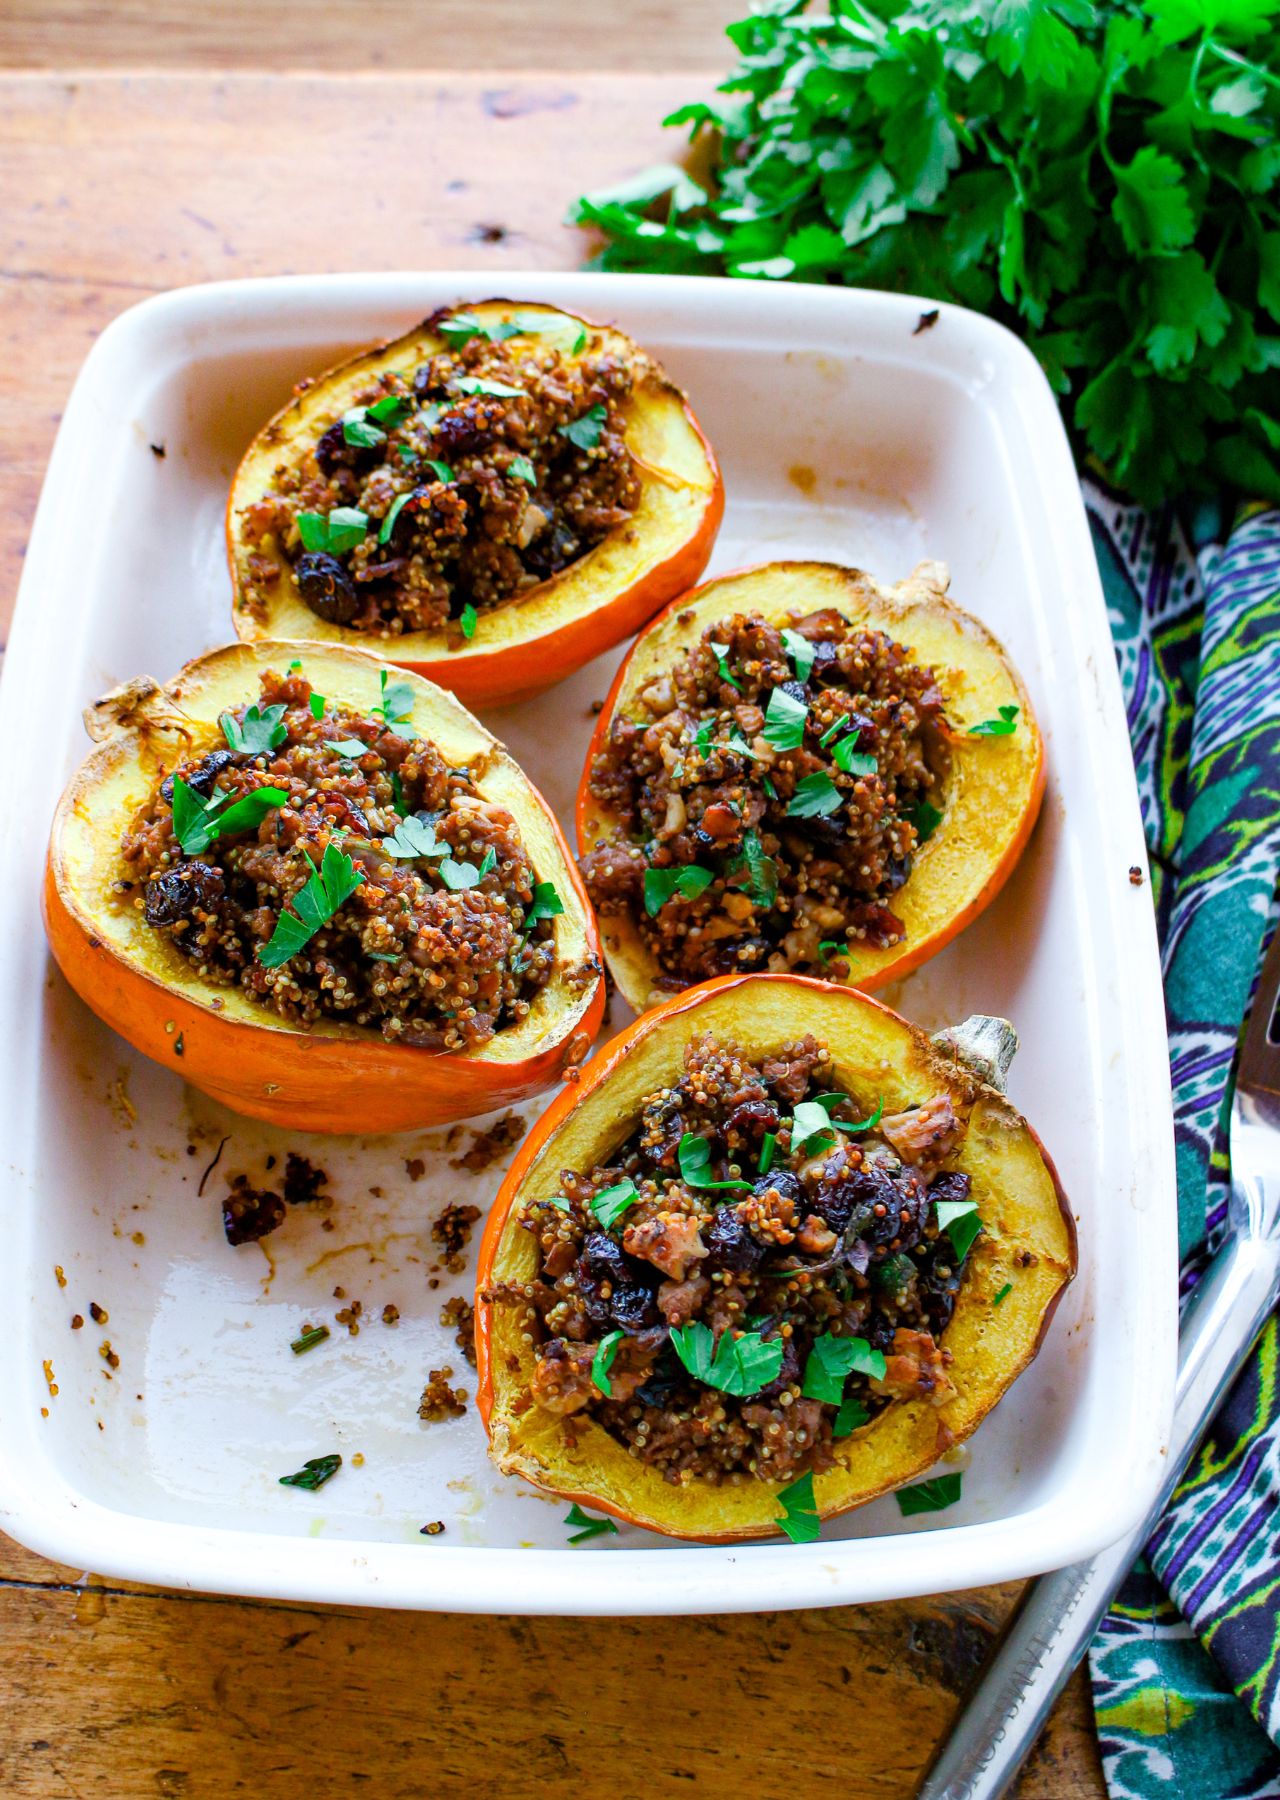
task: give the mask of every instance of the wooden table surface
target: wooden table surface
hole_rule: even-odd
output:
[[[404,1614],[180,1596],[52,1566],[0,1538],[0,1790],[7,1796],[199,1797],[292,1800],[364,1786],[384,1796],[464,1796],[480,1784],[518,1797],[549,1792],[624,1800],[689,1793],[779,1800],[833,1781],[847,1800],[899,1800],[909,1794],[1017,1592],[999,1588],[907,1604],[751,1617],[587,1622]],[[112,316],[152,290],[228,276],[388,267],[564,268],[581,259],[582,241],[561,219],[578,187],[615,179],[672,149],[657,121],[691,91],[689,76],[219,75],[5,74],[0,79],[0,622],[7,622],[47,454],[71,380],[95,336]],[[1022,1779],[1020,1800],[1098,1800],[1103,1793],[1086,1687],[1077,1677]]]

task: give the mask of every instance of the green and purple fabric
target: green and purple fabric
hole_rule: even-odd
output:
[[[1126,694],[1163,955],[1175,1116],[1183,1293],[1190,1292],[1224,1225],[1229,1178],[1227,1133],[1235,1052],[1273,912],[1280,861],[1280,511],[1253,509],[1231,521],[1208,511],[1181,522],[1173,509],[1147,514],[1086,481],[1085,492]],[[1277,1387],[1277,1327],[1273,1320],[1090,1650],[1096,1723],[1108,1786],[1115,1800],[1280,1800],[1280,1391]]]

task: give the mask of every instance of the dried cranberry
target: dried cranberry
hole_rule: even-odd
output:
[[[726,1120],[725,1131],[758,1139],[766,1132],[776,1130],[780,1120],[779,1110],[768,1098],[761,1096],[744,1100],[733,1106]]]
[[[782,1392],[784,1388],[798,1384],[801,1378],[801,1363],[799,1351],[794,1335],[783,1339],[783,1356],[778,1375],[768,1384],[760,1389],[756,1397],[761,1400],[767,1400]]]
[[[236,765],[237,755],[229,749],[215,749],[207,754],[193,770],[182,774],[182,778],[189,789],[204,798],[208,798],[219,775],[227,768]],[[165,801],[172,802],[175,776],[169,775],[161,785],[160,794]]]
[[[615,1324],[628,1333],[641,1332],[656,1325],[661,1318],[652,1289],[639,1284],[623,1283],[614,1286],[608,1304],[609,1315]]]
[[[962,1171],[946,1171],[936,1175],[928,1188],[930,1201],[956,1202],[967,1201],[970,1196],[972,1183],[969,1175]]]
[[[355,584],[344,565],[336,558],[326,553],[315,552],[302,555],[295,566],[294,573],[301,598],[311,611],[326,622],[342,624],[350,622],[356,615],[360,604]]]
[[[244,1174],[232,1178],[229,1192],[221,1202],[224,1231],[228,1243],[234,1246],[259,1240],[278,1228],[285,1218],[285,1202],[277,1192],[253,1190]]]
[[[708,1274],[725,1271],[738,1273],[749,1272],[758,1267],[765,1255],[765,1250],[754,1238],[736,1206],[726,1206],[719,1209],[705,1235],[709,1255],[701,1268]]]
[[[224,897],[225,883],[221,869],[200,862],[189,862],[155,875],[148,882],[145,895],[144,917],[147,924],[154,927],[166,927],[193,918],[198,910],[212,911]]]
[[[341,468],[354,470],[371,467],[379,458],[379,446],[354,446],[347,441],[343,424],[340,419],[325,431],[316,443],[315,458],[321,473],[327,478],[332,478]]]

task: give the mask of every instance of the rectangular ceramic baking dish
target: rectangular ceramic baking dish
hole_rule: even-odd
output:
[[[174,1586],[320,1601],[501,1612],[705,1612],[869,1601],[1024,1576],[1090,1553],[1128,1529],[1155,1490],[1170,1409],[1175,1343],[1175,1186],[1163,1007],[1150,897],[1128,877],[1145,856],[1122,701],[1086,520],[1055,401],[1029,352],[991,321],[944,306],[929,327],[913,299],[814,287],[575,274],[502,275],[498,290],[619,321],[685,385],[723,463],[729,503],[712,570],[788,555],[831,557],[896,579],[926,555],[950,563],[953,595],[1001,635],[1027,679],[1048,739],[1049,787],[1038,831],[1005,894],[958,942],[886,998],[929,1028],[976,1009],[1008,1014],[1023,1035],[1010,1089],[1054,1154],[1079,1221],[1081,1266],[1037,1361],[971,1442],[960,1504],[905,1521],[890,1497],[828,1527],[814,1546],[676,1547],[633,1529],[572,1549],[561,1506],[500,1478],[488,1463],[477,1415],[425,1426],[415,1412],[427,1370],[449,1365],[468,1392],[475,1381],[439,1311],[471,1278],[444,1270],[429,1226],[446,1200],[488,1206],[502,1169],[458,1169],[469,1131],[373,1141],[311,1139],[241,1121],[137,1057],[70,994],[48,960],[37,911],[41,860],[56,793],[86,748],[79,709],[127,675],[169,676],[190,656],[231,636],[221,517],[235,460],[296,379],[444,304],[493,293],[494,274],[399,273],[258,281],[193,288],[144,301],[105,330],[84,366],[60,429],[30,545],[0,707],[5,931],[0,949],[0,1025],[10,1070],[0,1095],[0,1525],[37,1551],[80,1568]],[[616,653],[532,702],[487,715],[567,821],[581,760]],[[219,1223],[221,1182],[297,1148],[326,1169],[334,1205],[326,1220],[303,1207],[265,1245],[229,1249]],[[346,1458],[341,1474],[317,1494],[279,1486],[278,1477],[333,1449]],[[288,1345],[305,1319],[334,1329],[321,1350],[294,1357]],[[360,1298],[360,1335],[347,1336],[332,1315]],[[200,1197],[199,1177],[224,1137],[223,1158]]]

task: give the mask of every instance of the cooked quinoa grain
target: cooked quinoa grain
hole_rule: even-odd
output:
[[[895,1116],[874,1111],[874,1096],[843,1093],[828,1048],[809,1036],[759,1060],[707,1035],[689,1046],[679,1082],[647,1095],[636,1127],[605,1165],[562,1172],[559,1197],[527,1203],[518,1219],[539,1245],[535,1280],[490,1291],[490,1302],[524,1308],[537,1352],[530,1401],[559,1417],[585,1413],[672,1481],[781,1480],[832,1465],[840,1440],[900,1398],[944,1403],[953,1393],[945,1336],[965,1274],[964,1258],[937,1224],[935,1202],[971,1203],[970,1176],[954,1167],[967,1128],[944,1093]]]
[[[128,875],[120,894],[213,985],[235,986],[300,1027],[332,1017],[379,1032],[390,1041],[446,1052],[474,1047],[521,1021],[552,973],[554,947],[548,921],[524,928],[537,880],[512,814],[482,796],[467,769],[450,768],[430,741],[387,726],[381,718],[322,702],[300,672],[262,675],[259,709],[281,708],[282,742],[256,755],[222,746],[181,764],[159,785],[123,835],[121,848]],[[305,943],[275,968],[260,960],[284,911],[292,909],[331,845],[339,847],[365,879]],[[196,854],[185,854],[174,831],[174,779],[180,778],[200,802],[233,801],[267,786],[287,793],[255,826],[216,837]],[[434,834],[436,850],[404,855],[403,826]],[[247,707],[227,716],[232,739],[243,735]],[[287,1187],[286,1199],[313,1197]]]
[[[680,662],[640,691],[628,717],[617,713],[589,775],[590,792],[620,821],[617,835],[598,841],[582,858],[582,873],[599,912],[630,914],[659,968],[658,985],[674,990],[718,974],[757,969],[842,975],[841,958],[851,945],[889,946],[905,935],[889,902],[908,877],[920,843],[940,815],[947,763],[944,698],[935,673],[883,633],[850,623],[832,608],[797,618],[785,634],[759,615],[737,614],[708,628]]]
[[[283,554],[299,597],[318,617],[354,630],[388,635],[460,625],[465,607],[483,611],[513,600],[570,565],[631,517],[639,500],[640,482],[624,441],[622,412],[643,362],[598,347],[580,323],[562,314],[516,315],[527,329],[496,343],[480,332],[433,355],[408,380],[388,371],[371,378],[346,415],[324,431],[299,464],[281,463],[269,490],[240,513],[240,532],[251,547],[247,602],[261,616],[278,571],[271,549]],[[358,522],[353,542],[332,543],[324,523],[335,510]],[[427,323],[461,338],[470,315],[445,312]]]

